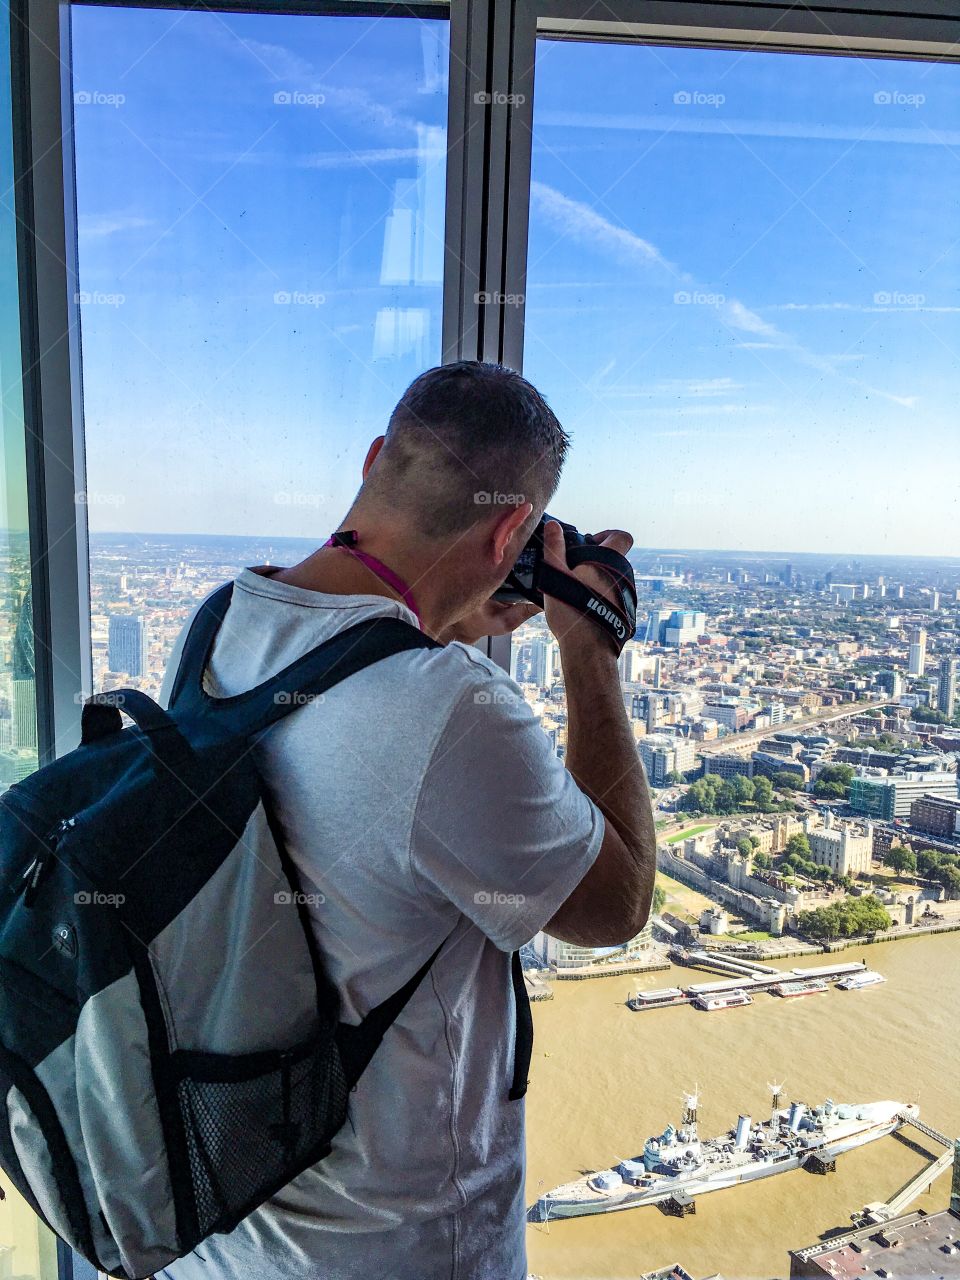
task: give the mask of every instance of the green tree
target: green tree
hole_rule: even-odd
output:
[[[947,864],[939,866],[933,877],[944,889],[950,899],[960,898],[960,869],[956,865]]]
[[[949,719],[945,713],[933,708],[922,706],[917,706],[911,710],[911,719],[917,722],[939,725],[949,724]]]
[[[805,833],[798,833],[791,836],[788,840],[786,848],[787,854],[799,859],[806,860],[810,860],[811,849],[808,837]]]
[[[761,851],[755,851],[753,858],[754,867],[763,870],[767,870],[771,868],[772,862],[770,855]]]
[[[773,786],[770,779],[766,776],[760,775],[753,780],[754,784],[754,794],[753,798],[758,808],[762,811],[768,811],[767,807],[772,805],[773,801]]]
[[[753,801],[755,794],[755,784],[753,780],[743,775],[736,775],[732,780],[733,791],[738,805],[742,806]]]
[[[884,864],[899,873],[916,873],[918,864],[917,855],[911,850],[902,846],[892,846],[884,857]]]
[[[778,771],[774,776],[773,782],[778,790],[792,792],[802,787],[803,783],[797,774],[792,773],[788,771]]]
[[[861,936],[865,934],[888,929],[892,923],[891,918],[875,895],[867,895],[861,898],[850,897],[827,906],[799,913],[797,926],[799,931],[809,937],[822,940],[834,940],[840,938]]]
[[[654,887],[651,906],[652,914],[657,915],[662,912],[666,904],[667,896],[665,889],[658,882]]]
[[[745,857],[749,857],[751,855],[753,847],[748,837],[741,837],[737,842],[737,849],[740,854]]]
[[[920,875],[928,877],[935,873],[940,866],[943,855],[939,851],[928,848],[920,851],[917,855],[917,869]]]

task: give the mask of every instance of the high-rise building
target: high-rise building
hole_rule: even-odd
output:
[[[555,668],[556,650],[556,644],[552,637],[546,636],[540,636],[533,642],[532,663],[532,682],[540,688],[549,687],[553,682]]]
[[[878,687],[885,691],[890,697],[895,699],[901,697],[904,691],[904,680],[901,672],[896,670],[886,670],[877,673],[876,680]]]
[[[621,653],[618,663],[621,681],[625,683],[633,683],[640,680],[643,667],[643,655],[639,645],[634,641],[628,641]]]
[[[12,744],[19,751],[36,752],[38,747],[35,667],[35,651],[32,600],[32,589],[28,587],[20,603],[12,650]]]
[[[950,719],[953,717],[956,703],[957,659],[946,657],[940,663],[937,700],[937,708]]]
[[[927,633],[923,627],[910,632],[909,643],[908,673],[913,676],[923,676],[925,667],[926,645]]]
[[[110,615],[109,620],[108,643],[108,667],[113,672],[123,672],[132,677],[141,677],[147,674],[147,636],[144,616],[120,615]]]
[[[706,626],[706,617],[704,613],[690,610],[675,610],[670,615],[662,629],[663,644],[680,646],[681,644],[694,642],[704,633]]]

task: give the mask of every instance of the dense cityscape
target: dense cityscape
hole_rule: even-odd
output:
[[[624,702],[654,796],[661,839],[658,938],[690,937],[690,913],[672,909],[671,887],[682,884],[695,893],[678,896],[703,908],[704,928],[713,935],[749,934],[753,943],[796,933],[802,918],[807,936],[856,932],[852,901],[868,896],[882,927],[912,925],[916,904],[960,898],[960,801],[957,789],[960,719],[957,691],[960,648],[960,564],[927,560],[877,561],[694,552],[633,552],[641,599],[637,632],[619,659]],[[286,563],[308,550],[307,541],[147,535],[93,535],[91,543],[91,639],[95,690],[106,691],[130,684],[157,697],[173,642],[195,602],[246,563]],[[0,783],[7,785],[36,766],[32,623],[24,547],[11,541],[3,571],[10,592],[2,608],[3,686],[0,690]],[[515,634],[510,668],[559,756],[566,750],[566,714],[558,648],[539,616]],[[563,945],[541,941],[536,950],[549,967],[612,957],[568,954]],[[649,927],[629,952],[652,941]]]

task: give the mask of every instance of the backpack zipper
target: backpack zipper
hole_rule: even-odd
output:
[[[76,817],[62,818],[56,827],[43,838],[43,847],[27,868],[21,880],[20,889],[26,907],[32,907],[37,893],[49,867],[56,849],[64,834],[76,825]]]

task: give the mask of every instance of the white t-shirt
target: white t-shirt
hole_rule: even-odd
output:
[[[453,931],[432,969],[388,1033],[351,1097],[350,1117],[324,1162],[306,1171],[226,1236],[214,1236],[161,1274],[171,1280],[353,1280],[525,1280],[524,1103],[507,1099],[513,1072],[515,1022],[509,954],[531,938],[553,915],[590,868],[602,843],[603,817],[556,758],[516,684],[496,665],[468,645],[391,655],[275,724],[255,750],[305,893],[323,896],[309,909],[315,932],[343,1001],[343,1019],[352,1023],[399,988]],[[344,596],[308,591],[244,569],[215,645],[206,684],[214,696],[235,695],[264,680],[336,632],[374,615],[416,619],[406,607],[378,595]],[[179,659],[182,635],[166,672],[164,703]]]

